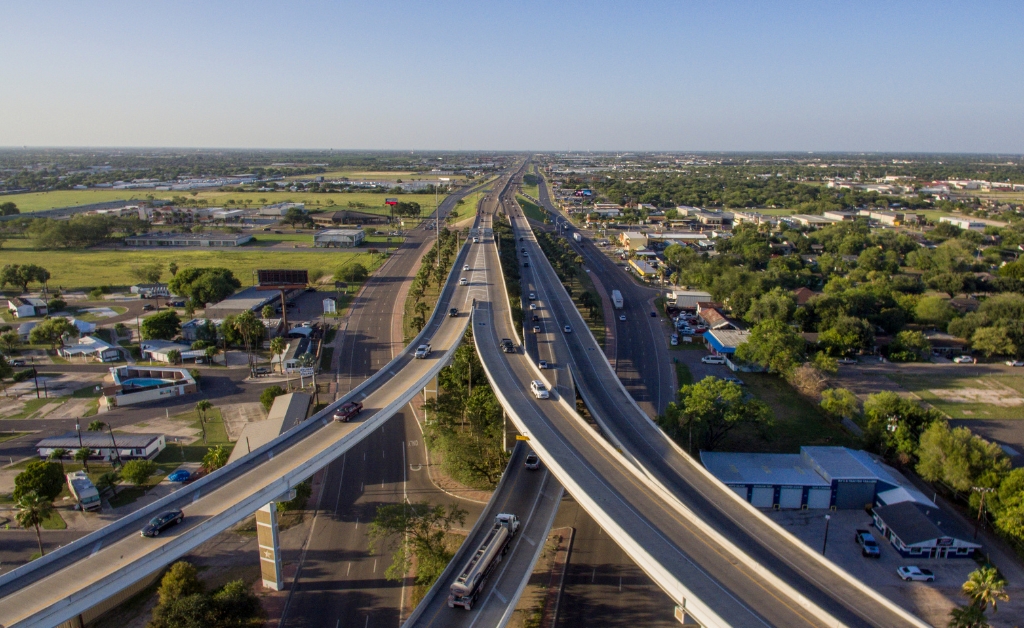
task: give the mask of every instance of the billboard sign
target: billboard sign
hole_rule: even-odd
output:
[[[299,285],[308,285],[308,270],[257,270],[258,282],[260,286]]]
[[[397,205],[399,201],[398,200],[397,198],[386,198],[385,200],[385,204],[388,205]]]

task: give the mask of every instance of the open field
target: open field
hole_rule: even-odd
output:
[[[860,447],[860,439],[844,430],[837,421],[830,419],[815,405],[800,395],[790,386],[775,375],[763,373],[736,373],[745,384],[744,390],[769,405],[775,415],[775,425],[770,431],[770,438],[766,441],[754,429],[738,428],[723,441],[721,449],[726,451],[789,453],[798,453],[800,446],[818,446],[822,445]]]
[[[357,261],[373,271],[380,263],[381,256],[368,254],[366,249],[316,249],[312,248],[273,250],[260,247],[245,247],[228,250],[102,250],[68,250],[50,251],[19,248],[19,245],[30,245],[30,241],[17,239],[5,242],[2,255],[5,264],[35,264],[45,267],[51,274],[50,286],[68,290],[88,289],[99,286],[129,286],[137,282],[130,274],[131,267],[155,263],[165,266],[173,260],[182,268],[190,266],[229,268],[245,287],[251,284],[253,271],[257,269],[280,268],[315,270],[320,269],[330,274],[350,261]],[[163,280],[169,279],[169,273],[165,273]]]
[[[299,175],[286,177],[286,180],[306,180],[322,176],[327,181],[340,178],[346,178],[353,180],[396,181],[400,179],[405,182],[424,180],[431,181],[436,180],[440,176],[444,176],[454,182],[465,180],[465,175],[434,175],[428,172],[398,171],[376,171],[354,170],[335,170],[318,174]]]
[[[939,372],[909,375],[898,373],[888,375],[889,379],[954,419],[1024,419],[1024,377],[1011,374],[986,374],[980,377],[952,371],[944,373]]]
[[[256,208],[263,205],[284,202],[304,202],[309,210],[348,209],[349,203],[366,205],[355,209],[371,213],[388,213],[388,208],[384,203],[386,197],[396,196],[403,202],[418,202],[427,214],[434,206],[434,194],[404,194],[398,195],[362,192],[354,193],[311,193],[283,191],[277,192],[227,192],[214,189],[197,191],[194,197],[191,192],[180,191],[131,190],[67,190],[7,195],[3,197],[4,202],[14,202],[23,214],[56,208],[120,200],[145,201],[155,199],[170,200],[176,196],[197,200],[206,200],[208,207],[228,207],[228,201],[234,201],[232,206]]]

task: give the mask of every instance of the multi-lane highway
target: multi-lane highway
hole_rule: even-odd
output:
[[[577,386],[592,412],[627,457],[619,457],[578,423],[559,416],[557,405],[532,402],[524,386],[539,373],[527,359],[508,359],[498,353],[476,325],[478,346],[488,371],[537,445],[562,466],[567,477],[558,477],[572,494],[593,498],[588,509],[599,523],[613,534],[615,528],[646,549],[646,556],[632,556],[648,572],[665,587],[675,578],[714,613],[730,625],[918,625],[916,620],[806,551],[798,541],[768,524],[766,519],[742,503],[671,444],[626,395],[548,263],[539,263],[542,255],[523,217],[515,215],[513,220],[533,263],[524,281],[537,296],[545,334],[552,336],[557,365],[572,364]],[[499,331],[503,323],[503,302],[478,303],[477,316],[485,315]],[[624,465],[636,465],[641,471],[628,471]]]
[[[328,421],[334,405],[262,448],[176,493],[50,555],[0,577],[0,615],[6,625],[56,624],[76,615],[124,587],[180,557],[248,515],[349,450],[358,441],[377,430],[393,413],[405,406],[441,366],[442,362],[461,340],[469,317],[433,316],[420,337],[435,346],[432,358],[417,361],[405,350],[381,373],[362,384],[354,397],[364,402],[365,409],[357,421],[345,424]],[[136,530],[155,511],[177,507],[184,509],[186,520],[170,534],[154,539],[141,538]],[[471,274],[469,287],[447,282],[437,306],[443,312],[452,306],[468,311],[474,299],[484,298],[488,291]],[[456,260],[457,268],[466,262],[484,269],[485,253],[483,247],[467,243]]]
[[[386,580],[384,572],[390,562],[388,554],[369,553],[366,527],[380,504],[408,501],[429,501],[436,504],[456,503],[467,512],[468,523],[477,520],[484,505],[471,500],[459,500],[436,488],[429,476],[427,455],[413,406],[409,405],[326,469],[314,527],[282,622],[282,626],[335,628],[339,620],[360,622],[365,626],[396,626],[406,607],[406,583]],[[351,305],[347,321],[341,330],[335,378],[341,396],[385,366],[404,348],[402,322],[405,298],[424,254],[434,243],[435,231],[424,227],[439,216],[442,221],[454,206],[476,188],[467,188],[445,198],[437,210],[421,227],[407,231],[403,242],[385,264],[365,284]]]

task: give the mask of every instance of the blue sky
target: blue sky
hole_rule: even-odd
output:
[[[370,149],[629,150],[798,150],[1024,152],[1024,2],[1012,2],[652,2],[19,2],[0,0],[0,146],[166,146]]]

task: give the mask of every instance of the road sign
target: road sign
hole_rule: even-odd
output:
[[[518,441],[530,441],[530,437],[523,435],[519,435],[517,434],[515,438]]]
[[[386,198],[385,200],[385,204],[390,205],[397,205],[399,201],[398,200],[397,198]]]
[[[305,377],[310,377],[314,375],[315,367],[301,367],[299,370],[300,376]]]
[[[336,303],[334,299],[323,299],[323,313],[336,313]]]

